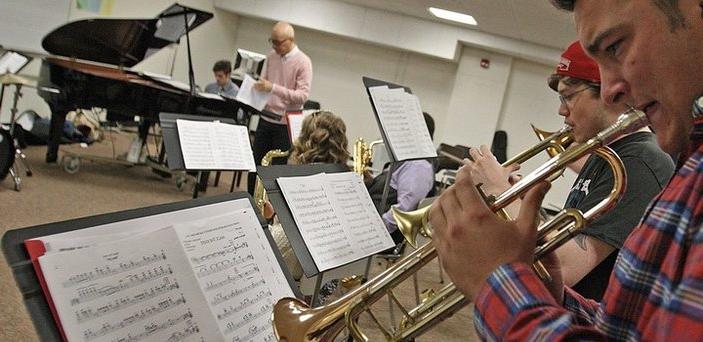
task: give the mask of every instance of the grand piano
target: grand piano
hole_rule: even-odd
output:
[[[48,104],[52,112],[50,135],[46,157],[46,162],[56,162],[65,118],[68,112],[80,108],[102,107],[106,109],[111,117],[118,116],[130,121],[136,114],[148,121],[157,122],[159,112],[184,113],[234,118],[241,104],[233,100],[209,94],[199,94],[193,89],[192,64],[188,50],[191,80],[190,87],[182,87],[167,79],[129,69],[160,49],[178,41],[190,31],[213,17],[213,14],[175,4],[153,19],[91,19],[72,22],[53,30],[42,41],[43,48],[55,56],[43,58],[38,85],[38,93]]]

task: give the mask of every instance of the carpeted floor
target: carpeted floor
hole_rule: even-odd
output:
[[[25,150],[34,173],[32,177],[23,177],[21,192],[13,191],[13,184],[9,177],[0,182],[0,235],[8,230],[75,218],[172,202],[188,200],[191,196],[189,188],[183,192],[177,190],[175,178],[162,178],[154,174],[149,168],[141,166],[130,167],[102,162],[83,161],[77,173],[71,174],[65,172],[61,164],[47,164],[43,162],[46,147],[31,147]],[[34,341],[38,339],[9,269],[3,256],[0,261],[0,341]],[[470,317],[470,308],[465,308],[417,340],[463,341],[476,339]],[[113,145],[104,141],[83,149],[76,145],[61,147],[67,151],[92,153],[108,157],[113,155]],[[218,188],[213,186],[214,173],[211,177],[210,186],[204,196],[209,196],[229,192],[232,172],[223,172]],[[420,274],[420,289],[428,286],[439,287],[436,262]],[[115,151],[127,151],[131,135],[114,134]],[[405,284],[397,293],[402,302],[414,301],[414,295],[409,284]],[[388,317],[388,304],[373,307],[379,317]],[[380,333],[369,333],[372,341],[381,339]],[[378,273],[383,268],[374,262],[372,273]],[[370,320],[361,318],[362,326],[371,327]],[[242,190],[247,185],[243,181]]]

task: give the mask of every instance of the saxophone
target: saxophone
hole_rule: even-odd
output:
[[[262,180],[257,176],[254,195],[254,200],[258,210],[264,215],[264,208],[267,201],[267,197],[265,189]],[[279,149],[268,151],[261,161],[261,166],[269,166],[274,158],[285,157],[289,155],[290,151],[283,151]]]
[[[383,140],[377,140],[367,144],[366,143],[363,138],[359,137],[355,142],[353,150],[353,171],[358,174],[362,176],[364,175],[371,163],[373,159],[373,150],[374,146],[378,144],[383,143]]]

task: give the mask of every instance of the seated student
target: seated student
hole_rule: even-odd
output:
[[[328,111],[318,111],[307,116],[303,121],[301,132],[293,144],[293,148],[288,163],[293,164],[329,163],[333,164],[342,163],[346,164],[350,155],[348,151],[348,140],[346,134],[346,126],[343,120],[338,116]]]
[[[212,70],[215,78],[215,82],[208,84],[205,88],[205,92],[210,93],[217,94],[231,98],[235,98],[239,90],[238,86],[232,82],[231,77],[232,66],[230,62],[226,60],[220,60],[215,63]]]
[[[421,201],[433,190],[434,182],[435,168],[433,163],[425,159],[417,160],[404,161],[397,166],[390,180],[390,186],[387,200],[389,209],[391,205],[397,205],[398,209],[405,211],[415,210]],[[382,216],[384,222],[396,245],[405,239],[397,226],[390,210],[383,212],[382,196],[384,187],[389,171],[387,165],[381,174],[372,179],[366,179],[367,186],[370,195],[377,209]],[[431,138],[433,137],[434,129],[434,120],[428,113],[422,112]]]
[[[294,142],[288,163],[298,165],[302,164],[325,163],[335,164],[340,163],[346,164],[350,155],[347,149],[348,141],[346,134],[346,125],[340,117],[329,111],[318,111],[307,116],[303,121],[301,132]],[[280,224],[276,222],[269,227],[294,280],[299,280],[303,274],[302,268],[294,253]],[[271,205],[267,202],[264,209],[264,216],[270,220],[274,218],[275,213]]]

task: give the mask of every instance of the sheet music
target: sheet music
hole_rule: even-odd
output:
[[[236,97],[235,100],[246,104],[260,111],[265,107],[272,95],[272,92],[261,92],[254,89],[254,85],[256,82],[252,77],[248,75],[244,75],[244,78]]]
[[[304,119],[309,115],[319,111],[314,109],[312,110],[303,110],[299,113],[288,113],[287,116],[288,125],[291,142],[292,143],[297,139],[301,132]]]
[[[256,171],[247,127],[216,122],[195,121],[178,119],[176,123],[182,152],[186,168],[192,170],[243,170]]]
[[[324,174],[301,177],[282,177],[277,179],[279,185],[305,243],[319,270],[324,271],[351,262],[392,247],[393,243],[359,176],[353,172],[330,175]]]
[[[84,249],[47,255],[39,258],[41,266],[68,340],[73,341],[137,341],[141,340],[184,341],[221,340],[219,332],[206,305],[197,305],[204,301],[184,253],[179,247],[179,241],[171,227],[131,238]]]
[[[424,120],[419,100],[417,96],[405,92],[403,88],[390,89],[386,86],[368,88],[381,123],[381,128],[385,133],[389,145],[397,161],[413,159],[436,157],[436,152]]]
[[[176,230],[182,242],[183,248],[194,271],[201,289],[215,318],[221,333],[229,341],[275,341],[271,321],[273,306],[282,297],[295,297],[290,288],[263,232],[253,209],[249,207],[228,214],[177,226]]]
[[[361,177],[357,173],[349,172],[347,173],[340,173],[326,174],[327,184],[332,192],[331,200],[333,207],[342,213],[346,229],[351,232],[352,244],[362,256],[371,255],[395,245],[374,205]]]
[[[0,58],[0,74],[11,73],[16,73],[26,65],[30,61],[27,57],[18,53],[11,51],[6,51]]]
[[[221,100],[224,101],[224,97],[220,95],[216,94],[209,93],[203,92],[198,92],[197,95],[203,97],[217,100]]]
[[[83,241],[70,244],[68,236],[76,237],[77,231],[41,239],[59,247],[79,247],[71,251],[55,252],[38,258],[69,340],[100,341],[132,340],[179,341],[274,341],[271,322],[272,307],[281,297],[294,297],[293,293],[248,199],[230,201],[85,229],[89,233]],[[122,227],[133,232],[104,235],[100,244],[95,233],[102,232],[108,227],[112,230]],[[147,233],[135,234],[135,225]],[[164,222],[177,223],[160,229]]]
[[[302,129],[302,124],[305,117],[302,113],[300,114],[287,114],[287,118],[290,137],[291,143],[295,142],[300,133]]]

